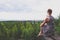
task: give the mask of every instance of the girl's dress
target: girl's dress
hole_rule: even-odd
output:
[[[54,30],[55,32],[54,25],[54,18],[51,16],[46,17],[50,19],[50,21],[46,23],[46,26],[45,24],[42,28],[41,26],[41,31],[43,31],[44,36],[54,36]]]

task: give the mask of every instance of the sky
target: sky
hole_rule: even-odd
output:
[[[58,18],[58,17],[60,14],[60,7],[59,3],[60,5],[60,0],[0,0],[0,21],[5,21],[9,20],[7,21],[12,20],[44,20],[47,14],[47,11],[49,8],[53,10],[52,15],[55,17],[53,18]]]

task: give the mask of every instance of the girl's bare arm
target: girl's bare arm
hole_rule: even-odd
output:
[[[49,22],[50,19],[46,18],[40,25],[40,27],[43,27],[45,23]]]

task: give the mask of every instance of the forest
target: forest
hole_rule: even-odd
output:
[[[40,30],[40,23],[43,21],[0,21],[0,40],[19,40],[17,39],[22,40],[35,40],[35,39],[38,34]],[[54,20],[55,24],[55,28],[56,32],[55,30],[56,34],[60,35],[60,15],[59,18]]]

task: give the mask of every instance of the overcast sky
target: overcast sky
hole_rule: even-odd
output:
[[[1,21],[6,20],[4,21],[9,20],[42,20],[46,17],[47,13],[47,9],[51,8],[53,10],[53,14],[52,15],[56,18],[59,16],[60,12],[60,7],[59,3],[60,5],[60,0],[0,0],[0,19]]]

